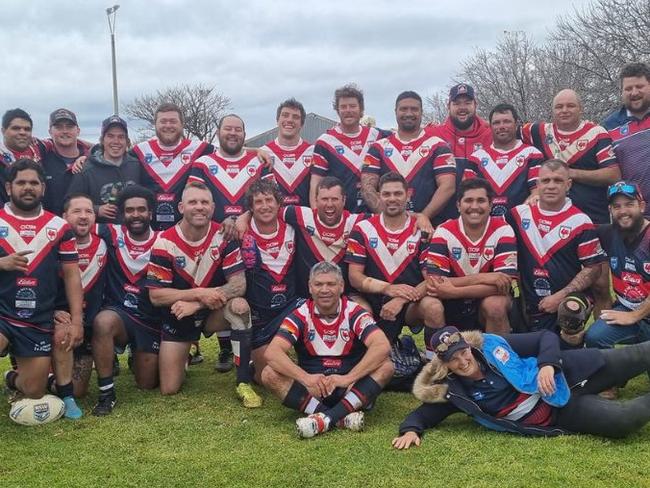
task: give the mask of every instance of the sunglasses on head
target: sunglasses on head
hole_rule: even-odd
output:
[[[618,194],[624,194],[633,197],[639,197],[640,193],[639,187],[633,183],[622,182],[618,182],[613,184],[608,187],[607,194],[608,198]]]
[[[458,331],[448,335],[444,338],[444,342],[442,342],[436,346],[435,350],[436,354],[440,354],[444,353],[454,344],[459,343],[461,339],[461,335]]]

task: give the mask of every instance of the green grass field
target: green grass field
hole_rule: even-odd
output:
[[[191,367],[186,385],[179,395],[162,398],[157,392],[138,392],[124,361],[121,374],[117,379],[118,405],[111,416],[98,419],[89,414],[96,396],[95,377],[91,378],[91,396],[81,402],[87,416],[76,422],[61,420],[47,426],[27,428],[13,423],[8,417],[8,405],[4,404],[0,418],[0,486],[114,486],[331,487],[516,486],[628,487],[650,486],[650,425],[624,441],[610,441],[588,436],[570,436],[548,439],[535,439],[489,432],[461,414],[453,416],[434,432],[429,432],[421,447],[402,452],[391,450],[390,443],[401,419],[419,403],[409,394],[383,393],[373,411],[367,415],[365,432],[334,431],[310,440],[299,440],[293,426],[298,414],[282,407],[276,399],[265,393],[265,407],[253,411],[242,408],[234,394],[234,372],[223,375],[214,372],[215,340],[203,341],[205,363]],[[650,390],[646,376],[634,380],[624,391],[624,396]],[[9,368],[8,360],[0,360],[0,372]]]

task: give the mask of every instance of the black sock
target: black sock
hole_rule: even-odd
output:
[[[361,410],[365,406],[372,402],[381,392],[382,388],[372,377],[368,375],[358,380],[339,402],[330,409],[324,412],[330,419],[330,425],[335,424],[341,419],[350,413]]]
[[[309,414],[325,411],[325,407],[317,398],[313,397],[303,385],[297,381],[294,380],[285,398],[282,403],[289,408]]]
[[[232,344],[232,348],[234,356],[234,361],[236,368],[236,380],[237,384],[242,383],[250,383],[251,379],[249,363],[251,359],[251,346],[252,330],[249,328],[244,330],[232,330],[230,341]]]
[[[8,388],[14,390],[18,390],[17,385],[16,387],[16,382],[18,375],[17,371],[13,370],[9,370],[7,374],[6,373],[5,382]]]
[[[232,353],[233,351],[231,340],[231,332],[229,331],[217,332],[217,337],[220,349],[220,352],[228,352]]]
[[[58,393],[55,377],[51,372],[48,376],[47,383],[47,388],[46,386],[47,391],[54,395],[58,395],[57,391]]]
[[[100,392],[100,396],[104,396],[109,395],[114,396],[115,394],[114,387],[114,383],[113,376],[108,376],[110,377],[100,378],[98,376],[98,385]]]
[[[60,398],[71,397],[73,396],[73,386],[72,382],[70,382],[64,385],[57,384],[56,382],[56,388],[57,394]]]

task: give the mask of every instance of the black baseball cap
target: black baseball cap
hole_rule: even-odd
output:
[[[63,108],[59,108],[51,113],[49,119],[50,127],[60,121],[69,121],[78,126],[76,115],[71,111],[67,109]]]
[[[126,121],[117,115],[112,115],[104,120],[102,123],[101,133],[101,137],[103,137],[110,127],[117,126],[122,127],[128,136],[128,129]]]
[[[459,96],[464,95],[468,97],[472,100],[475,100],[475,93],[473,88],[470,84],[460,83],[455,85],[450,89],[449,96],[449,100],[453,101]]]
[[[448,362],[457,351],[470,347],[463,337],[459,330],[455,327],[451,326],[447,326],[437,330],[431,338],[430,343],[431,348],[441,361]]]

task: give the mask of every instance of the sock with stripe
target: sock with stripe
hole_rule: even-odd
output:
[[[325,411],[325,407],[319,400],[311,395],[306,388],[306,387],[297,381],[294,380],[285,398],[282,403],[289,408],[303,412],[309,414]]]
[[[358,380],[339,402],[331,408],[323,412],[330,418],[330,425],[336,424],[341,419],[350,413],[360,410],[371,402],[381,393],[382,387],[369,375]]]

